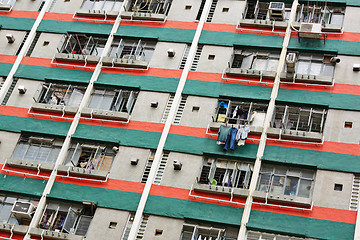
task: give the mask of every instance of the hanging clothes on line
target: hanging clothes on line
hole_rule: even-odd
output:
[[[228,146],[229,144],[230,146],[230,150],[234,150],[235,148],[235,141],[237,133],[237,129],[233,127],[231,127],[230,130],[229,134],[225,143],[225,145],[223,150],[226,151]]]
[[[245,141],[247,138],[250,131],[250,129],[247,124],[243,126],[241,126],[236,135],[236,141],[238,142],[238,146],[242,146],[245,145]]]
[[[230,133],[231,127],[229,126],[221,125],[218,132],[217,143],[218,145],[223,144],[225,144]]]

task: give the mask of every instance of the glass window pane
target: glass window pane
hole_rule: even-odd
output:
[[[35,160],[35,159],[40,147],[39,145],[30,145],[30,146],[24,157],[25,160]]]
[[[308,74],[308,70],[310,63],[309,61],[298,61],[298,63],[296,73],[299,74]]]
[[[326,76],[333,77],[334,75],[334,65],[332,64],[324,64],[323,69],[323,71],[321,75]]]
[[[2,205],[2,207],[0,211],[0,221],[3,222],[8,222],[8,220],[11,214],[12,204],[4,204],[6,205]]]
[[[16,147],[14,152],[12,156],[12,158],[18,159],[22,159],[28,147],[29,147],[28,143],[26,143],[20,142]]]
[[[255,62],[253,69],[256,70],[264,70],[266,69],[267,59],[256,59]]]
[[[308,198],[310,197],[310,193],[311,189],[312,181],[310,180],[301,179],[300,182],[298,194],[299,197],[304,197]]]
[[[81,9],[90,10],[91,10],[94,3],[94,0],[84,0],[83,5],[82,3]]]
[[[122,1],[116,1],[112,10],[113,11],[120,11],[121,8],[123,3]]]
[[[110,11],[112,10],[114,3],[114,1],[112,1],[106,0],[103,7],[103,10]]]
[[[68,102],[68,105],[73,106],[79,106],[81,102],[83,95],[84,94],[83,91],[77,90],[79,89],[74,89],[72,93]]]
[[[113,96],[104,96],[101,103],[99,107],[99,109],[106,110],[110,110],[111,105],[113,101]]]
[[[340,13],[333,13],[332,16],[330,24],[336,24],[342,26],[343,24],[344,14]]]
[[[321,68],[323,64],[319,62],[312,62],[310,68],[310,75],[320,75],[321,71]]]
[[[292,196],[296,195],[296,193],[298,185],[299,178],[295,177],[287,177],[286,182],[286,184],[284,194],[287,195],[292,195]]]
[[[276,71],[277,69],[278,64],[278,60],[276,59],[270,59],[268,62],[268,66],[266,70],[269,71]]]
[[[36,161],[42,162],[46,162],[47,159],[49,154],[50,154],[51,148],[52,147],[46,146],[41,146],[39,149],[38,156],[37,154]]]
[[[267,192],[268,190],[269,184],[270,186],[271,175],[269,174],[265,174],[261,173],[259,179],[258,191],[260,191]]]
[[[104,1],[97,1],[99,0],[95,1],[95,3],[93,9],[97,10],[101,10],[103,5]]]
[[[281,176],[274,176],[273,179],[271,188],[270,192],[274,194],[279,194],[279,195],[284,193],[284,189],[285,177]]]
[[[100,104],[102,97],[103,96],[96,95],[92,95],[90,100],[89,103],[88,107],[91,108],[98,109],[98,107]]]
[[[56,147],[54,148],[52,148],[51,152],[48,158],[48,162],[55,163],[58,156],[60,152],[60,149],[62,148]]]

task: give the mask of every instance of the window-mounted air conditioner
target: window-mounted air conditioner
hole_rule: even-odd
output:
[[[270,18],[271,20],[282,21],[284,20],[285,10],[285,4],[282,2],[270,2],[269,7],[269,12]]]
[[[32,214],[34,210],[34,206],[32,203],[28,202],[16,201],[13,206],[11,212],[16,218],[17,219],[31,219],[31,214]]]
[[[299,35],[300,37],[309,38],[320,38],[321,36],[322,27],[321,24],[317,23],[301,23],[299,31]]]
[[[286,57],[287,71],[289,73],[293,73],[295,72],[296,58],[296,53],[288,53]]]

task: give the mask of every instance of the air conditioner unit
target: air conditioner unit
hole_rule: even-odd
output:
[[[321,37],[321,35],[322,27],[320,23],[301,23],[299,31],[299,37],[309,38],[313,38],[316,39]]]
[[[16,201],[13,206],[11,212],[16,218],[17,219],[26,219],[30,220],[31,218],[31,214],[32,214],[34,210],[34,206],[32,203],[28,202]]]
[[[295,72],[296,58],[296,53],[288,53],[286,57],[287,71],[289,73],[293,73]]]
[[[282,21],[284,20],[285,10],[285,4],[282,2],[270,2],[269,7],[269,11],[270,19],[273,20]]]

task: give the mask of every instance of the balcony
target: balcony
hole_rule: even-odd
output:
[[[112,19],[116,18],[120,11],[123,4],[123,0],[106,0],[96,1],[88,0],[84,0],[79,10],[75,12],[74,17],[79,17],[80,19],[89,17],[89,18],[93,19],[94,18],[103,18],[104,21],[110,19]]]
[[[133,0],[129,1],[127,6],[124,8],[127,10],[121,13],[121,18],[124,19],[144,21],[157,21],[162,22],[166,21],[166,18],[172,2],[172,0]]]

